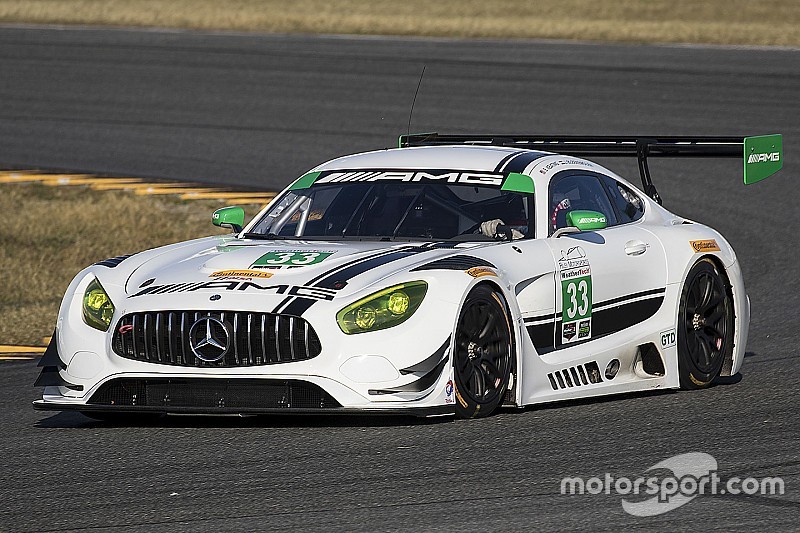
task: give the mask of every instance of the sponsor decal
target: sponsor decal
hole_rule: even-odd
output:
[[[480,267],[474,267],[467,270],[466,273],[475,278],[487,276],[497,276],[497,273],[491,268],[478,266]]]
[[[221,271],[212,272],[209,277],[217,279],[223,279],[228,280],[232,279],[247,280],[254,278],[269,278],[273,276],[274,273],[255,270],[225,270]]]
[[[561,270],[570,269],[578,267],[588,266],[589,262],[586,258],[586,254],[582,247],[576,246],[565,250],[561,250],[561,256],[558,261],[560,271]]]
[[[456,183],[463,184],[500,186],[503,182],[504,178],[503,174],[495,173],[464,172],[458,171],[437,171],[433,170],[425,171],[376,171],[355,171],[333,172],[318,179],[314,184],[331,183],[355,182],[396,181],[411,183],[440,183],[449,184]]]
[[[709,239],[707,240],[696,240],[690,241],[690,244],[696,253],[702,252],[706,252],[721,251],[715,239]]]
[[[780,152],[774,152],[770,153],[757,153],[750,154],[748,158],[747,163],[776,162],[780,162]]]
[[[264,286],[251,281],[227,280],[218,280],[206,282],[170,284],[150,286],[129,297],[132,298],[147,295],[155,295],[173,293],[182,293],[204,291],[231,291],[268,294],[288,295],[319,300],[333,300],[336,294],[334,290],[320,287],[292,286],[284,284]]]
[[[660,333],[660,338],[661,348],[665,349],[676,345],[676,333],[675,329],[671,329]]]
[[[454,391],[454,387],[452,379],[447,382],[445,389],[445,404],[453,404],[455,400],[453,396]]]
[[[546,174],[555,168],[562,166],[571,165],[583,166],[593,168],[595,165],[587,161],[576,159],[561,159],[548,163],[538,170],[542,174]]]
[[[558,261],[562,292],[562,344],[591,338],[592,288],[591,269],[584,250],[579,245],[563,251],[561,257]]]
[[[134,329],[133,325],[123,325],[118,328],[118,332],[122,335],[124,335],[130,332]]]
[[[576,322],[572,322],[563,325],[562,335],[565,343],[571,341],[576,335]]]
[[[606,223],[606,217],[584,217],[579,220],[580,225],[581,224],[600,223]]]
[[[250,267],[252,269],[271,269],[290,268],[307,266],[319,263],[323,261],[335,252],[331,251],[286,250],[282,251],[269,252],[263,255],[254,262]]]

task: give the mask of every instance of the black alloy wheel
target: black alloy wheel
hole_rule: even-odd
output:
[[[456,414],[462,418],[472,418],[491,415],[501,404],[509,381],[512,368],[512,337],[510,320],[502,296],[496,291],[485,285],[480,285],[470,292],[461,310],[455,336],[454,368],[456,396]]]
[[[709,386],[720,373],[724,363],[731,355],[733,347],[734,317],[732,300],[722,276],[713,262],[709,259],[701,259],[692,268],[689,273],[681,295],[678,336],[679,375],[682,388],[689,389],[703,388]]]

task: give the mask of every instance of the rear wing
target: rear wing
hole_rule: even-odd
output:
[[[500,146],[552,152],[564,155],[587,157],[637,157],[644,192],[660,204],[661,199],[652,181],[648,164],[648,157],[698,157],[702,158],[739,157],[743,159],[744,184],[749,184],[762,180],[779,171],[783,167],[782,138],[780,134],[750,137],[629,136],[581,136],[571,135],[559,136],[537,135],[446,135],[435,133],[400,135],[399,147],[458,145]]]

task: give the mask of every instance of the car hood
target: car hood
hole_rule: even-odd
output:
[[[207,289],[223,289],[259,293],[259,287],[279,285],[298,286],[314,286],[336,290],[339,294],[344,295],[366,287],[393,273],[451,255],[486,246],[484,243],[443,243],[352,241],[333,242],[292,240],[270,241],[235,239],[228,237],[195,241],[148,258],[131,273],[124,288],[130,298]]]

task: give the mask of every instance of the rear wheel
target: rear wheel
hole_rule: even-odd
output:
[[[487,416],[493,413],[501,404],[507,387],[512,366],[512,337],[510,320],[502,296],[487,286],[481,285],[470,292],[461,310],[455,336],[454,368],[456,395],[456,412],[459,417],[466,418]]]
[[[722,275],[714,263],[709,259],[702,259],[693,266],[688,275],[681,295],[678,335],[679,372],[681,387],[685,389],[697,389],[709,386],[720,373],[725,360],[730,357],[733,347],[734,319],[733,304]]]

